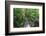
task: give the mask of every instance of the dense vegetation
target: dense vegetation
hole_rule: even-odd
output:
[[[36,9],[24,8],[15,8],[13,9],[14,11],[14,27],[24,27],[25,23],[24,25],[26,18],[27,18],[30,24],[31,23],[33,23],[29,25],[33,27],[34,26],[38,26],[39,24],[39,11],[40,10]]]

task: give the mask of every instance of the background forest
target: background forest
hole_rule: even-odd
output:
[[[14,14],[13,12],[14,16],[14,27],[19,27],[17,28],[24,27],[28,27],[26,26],[30,25],[30,27],[38,27],[39,25],[39,9],[26,8],[14,8],[13,10]]]

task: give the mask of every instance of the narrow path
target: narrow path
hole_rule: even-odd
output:
[[[25,22],[24,27],[30,27],[29,22],[27,18],[25,18]]]

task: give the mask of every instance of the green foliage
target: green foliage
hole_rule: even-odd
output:
[[[27,20],[34,22],[34,20],[38,19],[39,19],[39,10],[38,9],[34,9],[26,8],[16,8],[12,9],[14,10],[14,26],[17,27],[23,27],[24,26],[25,18],[26,17],[29,19]],[[37,21],[38,21],[39,20],[37,20]]]

